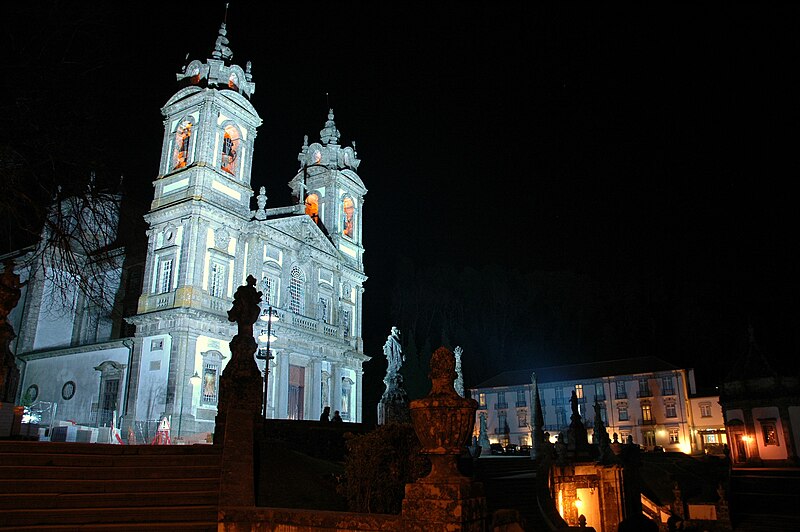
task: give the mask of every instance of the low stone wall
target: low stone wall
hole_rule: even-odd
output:
[[[292,449],[314,457],[336,461],[343,461],[346,451],[346,434],[350,433],[359,435],[368,433],[376,427],[360,423],[328,423],[317,421],[307,421],[268,419],[261,421],[264,423],[262,435],[267,438],[277,439],[285,442]]]

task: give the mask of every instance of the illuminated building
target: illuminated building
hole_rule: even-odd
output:
[[[559,432],[566,432],[570,422],[570,397],[573,390],[577,394],[579,411],[590,434],[594,423],[594,401],[601,405],[601,414],[610,436],[617,435],[620,442],[625,442],[628,436],[648,450],[659,446],[665,449],[690,453],[695,447],[690,433],[694,423],[689,398],[695,387],[693,370],[681,369],[655,357],[636,358],[552,367],[530,370],[504,372],[481,383],[472,389],[472,395],[479,403],[478,418],[482,415],[486,416],[489,441],[505,444],[531,445],[531,373],[536,373],[544,420],[544,428],[553,442]],[[476,435],[480,425],[476,420]]]
[[[361,421],[363,348],[362,333],[363,254],[361,213],[366,189],[357,172],[360,163],[354,146],[341,147],[332,109],[316,143],[305,140],[298,155],[299,169],[289,182],[297,203],[269,208],[264,187],[256,195],[253,210],[251,178],[254,145],[261,118],[249,101],[255,89],[249,61],[244,67],[234,63],[223,23],[210,59],[190,61],[177,76],[180,87],[162,109],[165,127],[152,204],[144,219],[148,225],[146,257],[141,265],[123,269],[122,262],[106,280],[112,291],[140,292],[136,313],[125,320],[136,328],[133,338],[124,337],[124,323],[107,323],[102,319],[85,335],[91,316],[79,306],[58,316],[48,314],[44,304],[50,296],[46,282],[33,274],[13,318],[19,334],[16,353],[24,364],[20,393],[26,400],[58,403],[57,418],[94,426],[108,424],[114,411],[121,416],[124,430],[171,415],[173,428],[180,422],[184,434],[211,432],[214,426],[219,377],[230,357],[228,343],[236,331],[227,318],[234,292],[250,274],[256,277],[266,305],[274,307],[280,319],[272,326],[276,339],[271,346],[267,415],[274,418],[317,419],[324,405],[340,412],[345,421]],[[191,378],[196,372],[200,379],[196,384]]]

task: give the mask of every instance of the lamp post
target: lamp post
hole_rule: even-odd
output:
[[[181,438],[182,422],[183,410],[184,398],[185,394],[181,395],[180,409],[178,431],[178,438]],[[195,369],[194,374],[189,378],[189,382],[192,386],[192,393],[193,391],[193,387],[199,383],[201,379],[199,375]]]
[[[280,321],[276,310],[270,305],[268,308],[263,310],[259,320],[267,322],[267,331],[262,330],[258,338],[259,342],[266,343],[266,350],[259,349],[255,357],[266,362],[263,374],[263,387],[262,414],[263,418],[267,419],[267,387],[269,367],[269,361],[274,358],[270,352],[270,344],[278,338],[271,333],[272,322]]]

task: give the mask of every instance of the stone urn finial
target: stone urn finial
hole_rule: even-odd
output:
[[[456,376],[454,354],[445,347],[441,347],[432,354],[430,365],[431,390],[427,397],[411,402],[411,416],[415,431],[422,445],[422,452],[430,458],[432,466],[430,474],[419,481],[427,483],[466,479],[457,469],[457,459],[469,442],[478,405],[474,399],[460,397],[454,387],[453,383]]]

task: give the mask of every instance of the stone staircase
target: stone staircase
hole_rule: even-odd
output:
[[[488,508],[490,515],[500,509],[510,509],[517,510],[525,521],[524,526],[527,531],[536,531],[548,529],[541,516],[536,498],[535,485],[535,473],[534,462],[528,457],[484,457],[475,461],[473,470],[475,479],[483,483]]]
[[[138,446],[12,441],[0,441],[0,530],[87,530],[91,531],[112,530],[164,530],[187,531],[216,530],[220,475],[221,447],[208,445],[180,446]]]
[[[790,469],[735,469],[731,471],[730,488],[730,510],[734,531],[800,530],[800,477],[800,469]]]

